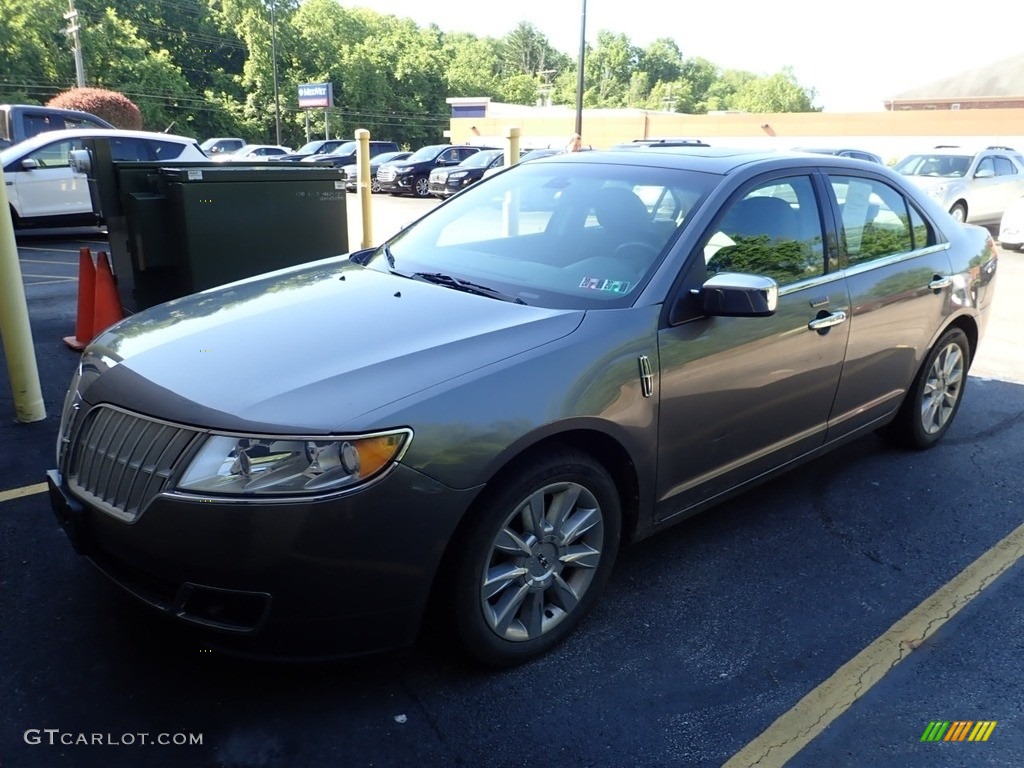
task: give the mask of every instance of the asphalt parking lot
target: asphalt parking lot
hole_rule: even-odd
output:
[[[104,248],[100,232],[56,232],[18,237],[18,247],[48,417],[36,424],[15,424],[9,380],[0,376],[0,681],[0,767],[185,766],[228,768],[311,766],[637,766],[1017,766],[1024,762],[1024,566],[1024,472],[1024,311],[1016,297],[1024,286],[1024,253],[1002,252],[994,318],[978,353],[960,414],[943,443],[925,454],[894,450],[873,437],[866,438],[625,551],[593,616],[553,654],[510,672],[481,671],[431,643],[402,656],[346,664],[272,665],[240,661],[211,653],[200,637],[168,625],[131,605],[72,551],[38,487],[53,460],[59,408],[77,356],[60,340],[74,331],[78,248]],[[433,201],[375,199],[375,242],[422,213]],[[986,742],[921,741],[932,721],[996,722]],[[357,215],[351,215],[350,243],[358,244]]]

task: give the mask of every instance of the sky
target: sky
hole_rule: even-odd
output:
[[[676,0],[586,0],[586,40],[593,46],[601,29],[625,34],[633,45],[644,47],[658,38],[671,37],[686,57],[703,57],[722,68],[744,70],[767,76],[791,66],[799,86],[816,91],[815,105],[829,112],[882,111],[884,100],[904,91],[1024,53],[1024,36],[1004,33],[1006,24],[1019,30],[1024,12],[1003,0],[934,0],[926,5],[900,0],[861,0],[852,4],[788,0],[704,0],[695,3]],[[372,8],[375,12],[410,18],[422,27],[435,22],[444,32],[470,32],[482,37],[503,37],[521,21],[528,21],[544,33],[553,47],[575,58],[578,54],[584,0],[522,0],[506,5],[482,0],[339,0],[342,6]]]

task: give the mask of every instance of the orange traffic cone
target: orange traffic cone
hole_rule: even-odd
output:
[[[94,338],[124,317],[120,301],[106,252],[100,251],[98,255],[95,286],[95,302],[92,329]]]
[[[80,251],[78,287],[78,299],[75,335],[62,338],[64,342],[73,349],[81,351],[93,337],[96,273],[90,249],[83,246]]]

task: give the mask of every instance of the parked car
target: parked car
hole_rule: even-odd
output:
[[[342,145],[350,142],[350,140],[334,139],[336,140],[317,140],[308,142],[298,149],[288,155],[279,159],[290,162],[296,162],[308,157],[315,157],[329,154]]]
[[[211,158],[216,162],[246,162],[276,160],[287,157],[291,151],[289,147],[279,145],[257,144],[248,144],[233,152],[223,152]]]
[[[893,169],[911,179],[935,199],[958,221],[982,224],[998,223],[1005,209],[1011,201],[1024,195],[1024,156],[1010,147],[994,146],[975,152],[952,146],[941,146],[923,153],[908,155],[895,165]]]
[[[44,132],[80,128],[115,128],[109,122],[88,112],[37,105],[13,104],[0,104],[0,150]]]
[[[699,139],[691,138],[665,137],[667,138],[653,138],[635,139],[629,142],[625,142],[614,145],[611,149],[630,149],[692,147],[706,147],[711,146]]]
[[[202,142],[199,146],[207,156],[212,157],[223,154],[229,154],[238,151],[248,144],[244,139],[236,137],[213,137]]]
[[[335,167],[342,167],[356,164],[357,158],[358,141],[352,140],[343,143],[329,153],[305,158],[300,162]],[[401,150],[395,142],[383,140],[370,140],[368,149],[371,158],[386,152],[396,152]]]
[[[430,196],[429,177],[434,168],[454,166],[483,149],[492,148],[464,145],[439,144],[426,146],[419,149],[403,161],[384,164],[378,170],[377,178],[381,191],[395,195],[410,194],[421,198]]]
[[[12,215],[16,227],[94,225],[98,223],[98,214],[93,208],[87,175],[73,168],[70,161],[72,151],[86,148],[86,140],[105,139],[110,143],[112,158],[116,161],[203,161],[208,159],[194,139],[165,133],[98,128],[77,128],[42,133],[0,152]]]
[[[384,152],[371,158],[369,166],[370,185],[372,194],[381,192],[376,176],[381,165],[406,159],[413,153],[406,151],[394,151],[392,152]],[[358,187],[358,163],[345,166],[345,183],[347,191],[354,192]]]
[[[1024,244],[1024,197],[1011,201],[1008,205],[1001,218],[998,239],[1003,247],[1012,250],[1020,250]]]
[[[448,633],[470,657],[491,665],[513,665],[547,652],[576,628],[597,602],[621,548],[855,438],[879,431],[898,444],[926,450],[940,441],[954,421],[994,296],[997,250],[986,229],[955,223],[940,205],[891,169],[837,157],[706,148],[562,154],[514,166],[438,206],[378,247],[256,277],[145,310],[109,328],[86,348],[68,389],[57,438],[57,467],[47,473],[53,507],[75,547],[130,594],[178,621],[213,630],[203,645],[256,654],[354,655],[411,644],[425,623]]]
[[[554,148],[536,148],[523,151],[520,158],[519,163],[531,161],[562,153],[566,150]],[[483,180],[505,169],[504,164],[498,164],[487,168],[482,175]]]
[[[794,151],[808,152],[818,154],[824,154],[863,160],[879,164],[885,164],[881,156],[861,149],[841,148],[803,147],[797,147]]]
[[[438,168],[431,171],[429,177],[429,190],[431,195],[440,199],[445,199],[482,178],[484,174],[488,169],[504,166],[504,151],[499,149],[487,149],[472,155],[453,168]]]

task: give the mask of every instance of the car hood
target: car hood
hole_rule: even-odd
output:
[[[578,327],[584,313],[531,307],[462,292],[385,273],[336,258],[293,270],[286,270],[185,297],[144,311],[122,322],[96,338],[84,354],[95,372],[83,396],[89,403],[112,402],[156,417],[218,429],[251,430],[282,428],[320,433],[351,429],[357,417],[425,389],[563,337]]]
[[[949,177],[917,176],[910,175],[905,177],[923,190],[928,190],[943,186],[962,183],[963,179],[959,177]]]

